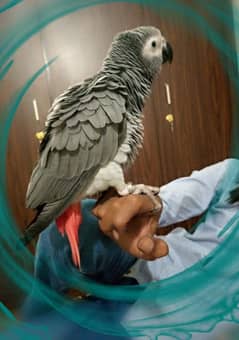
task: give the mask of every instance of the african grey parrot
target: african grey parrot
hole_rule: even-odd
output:
[[[45,135],[40,145],[40,157],[37,164],[32,173],[27,192],[26,199],[27,207],[37,209],[37,216],[25,230],[22,240],[24,244],[28,243],[51,223],[55,218],[59,230],[62,234],[66,233],[70,243],[73,261],[76,266],[80,266],[80,259],[78,243],[78,229],[81,222],[80,207],[79,203],[80,199],[104,191],[110,187],[114,187],[120,195],[131,193],[138,188],[125,183],[123,171],[135,158],[143,140],[143,131],[142,112],[145,100],[149,94],[154,76],[159,73],[162,64],[167,61],[172,62],[173,54],[171,47],[156,27],[139,27],[134,29],[119,33],[115,38],[99,72],[95,75],[79,84],[71,87],[55,99],[48,114],[46,122]]]

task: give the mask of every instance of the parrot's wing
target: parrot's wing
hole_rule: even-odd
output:
[[[126,135],[126,117],[125,97],[116,91],[104,90],[100,88],[83,95],[77,100],[73,94],[69,93],[70,89],[58,99],[53,106],[52,112],[48,115],[46,134],[40,149],[40,159],[32,174],[28,187],[26,201],[28,207],[33,208],[37,208],[45,204],[61,202],[65,200],[67,205],[70,198],[76,194],[84,192],[90,184],[98,171],[114,158],[118,150]]]

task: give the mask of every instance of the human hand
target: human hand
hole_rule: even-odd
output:
[[[154,209],[153,201],[145,195],[127,195],[129,196],[117,197],[113,197],[102,203],[100,203],[93,209],[93,213],[99,220],[100,229],[108,236],[116,241],[119,246],[130,253],[133,256],[147,260],[153,260],[168,254],[168,247],[165,241],[155,237],[158,221],[161,213],[153,214],[149,213]]]

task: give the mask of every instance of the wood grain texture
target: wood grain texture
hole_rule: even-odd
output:
[[[9,200],[9,204],[14,218],[19,229],[23,229],[27,225],[34,214],[31,210],[25,208],[25,199],[26,189],[33,166],[38,156],[38,142],[35,137],[35,132],[43,128],[44,120],[42,120],[38,123],[35,119],[32,101],[35,98],[38,104],[39,113],[46,113],[50,104],[49,100],[46,75],[42,74],[34,83],[24,97],[16,113],[10,132],[8,144],[6,169],[7,175],[6,186]],[[13,56],[13,65],[9,72],[0,83],[0,112],[5,111],[7,103],[12,100],[14,95],[21,89],[30,77],[44,65],[44,60],[39,35],[36,35],[27,41]],[[9,308],[17,308],[24,297],[23,293],[20,289],[5,272],[0,272],[0,300]],[[17,13],[14,9],[1,15],[0,29],[4,27],[4,22],[10,23],[15,21],[28,10],[29,0],[19,5]],[[18,264],[26,270],[32,273],[33,269],[29,264],[24,263],[24,259],[19,257],[19,252],[11,254]]]

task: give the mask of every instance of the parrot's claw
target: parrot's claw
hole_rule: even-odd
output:
[[[118,191],[118,192],[120,196],[125,196],[131,194],[135,195],[138,194],[145,194],[149,196],[150,195],[155,195],[159,193],[160,189],[159,187],[150,186],[142,184],[138,184],[134,185],[132,183],[128,183],[123,189],[124,190]]]
[[[117,190],[119,195],[122,196],[126,196],[133,193],[133,187],[132,183],[129,183],[125,185],[123,189],[119,190]]]
[[[150,198],[154,205],[154,207],[150,213],[154,214],[160,212],[162,208],[162,206],[161,201],[158,201],[156,197],[159,194],[160,188],[141,184],[134,185],[130,183],[126,185],[124,189],[119,192],[118,193],[122,196],[133,194],[133,195],[142,194],[146,195]]]

